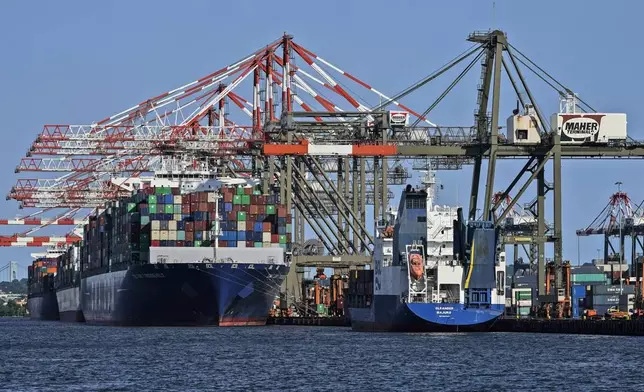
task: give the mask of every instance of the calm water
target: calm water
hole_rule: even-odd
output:
[[[337,391],[434,390],[457,391],[515,391],[524,390],[549,391],[644,390],[644,376],[641,369],[644,359],[644,338],[561,335],[501,334],[377,334],[353,332],[348,328],[276,326],[245,328],[116,328],[24,320],[0,319],[0,390],[17,391],[198,391],[206,390],[239,391],[311,391],[332,390]]]

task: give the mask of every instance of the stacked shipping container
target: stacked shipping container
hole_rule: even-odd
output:
[[[42,292],[45,285],[50,285],[53,281],[53,277],[57,272],[57,258],[38,258],[32,262],[32,266],[28,266],[28,278],[29,294],[37,294]]]
[[[262,195],[260,191],[251,187],[224,187],[215,192],[197,192],[182,195],[179,188],[163,187],[153,187],[140,190],[129,198],[110,203],[104,212],[91,218],[85,229],[84,239],[81,244],[80,257],[86,270],[104,271],[110,266],[149,263],[150,247],[213,247],[218,240],[218,247],[279,247],[287,249],[291,241],[291,217],[275,195]],[[219,237],[217,233],[217,220],[219,220]]]

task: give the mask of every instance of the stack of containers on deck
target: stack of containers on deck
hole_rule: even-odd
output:
[[[279,199],[277,195],[261,195],[261,192],[250,187],[222,188],[223,200],[220,200],[221,224],[221,234],[219,241],[219,247],[251,247],[258,248],[279,247],[286,248],[291,241],[291,216],[287,212],[286,207],[279,204]]]
[[[291,217],[284,206],[280,205],[278,196],[261,194],[259,190],[252,187],[225,187],[218,190],[222,195],[218,199],[217,192],[197,192],[182,195],[179,188],[163,187],[143,188],[128,198],[109,203],[101,214],[89,217],[89,222],[85,227],[83,240],[79,245],[80,258],[85,270],[125,264],[148,263],[150,247],[215,247],[216,212],[218,207],[220,227],[218,247],[276,247],[287,248],[291,241]]]
[[[629,298],[634,300],[635,286],[624,285],[621,289],[619,285],[591,285],[587,286],[586,301],[587,308],[596,310],[599,315],[604,315],[611,307],[618,307],[623,311],[627,311],[629,308]]]

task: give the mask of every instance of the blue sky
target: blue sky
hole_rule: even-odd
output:
[[[4,2],[0,7],[0,49],[4,61],[0,62],[0,104],[4,142],[0,146],[1,187],[6,193],[18,177],[12,171],[44,124],[61,123],[83,124],[97,121],[151,97],[219,69],[279,37],[285,31],[295,36],[295,41],[388,94],[393,94],[433,71],[470,46],[465,39],[470,32],[496,27],[506,31],[512,44],[602,112],[627,112],[630,137],[643,140],[641,110],[644,95],[644,78],[639,71],[641,67],[640,17],[644,7],[637,1],[497,1],[494,14],[491,0],[475,1],[327,1],[320,3],[285,1],[277,3],[255,2],[174,1],[104,2],[67,1],[55,2]],[[577,239],[573,230],[586,226],[603,209],[618,180],[637,204],[644,198],[644,188],[639,181],[644,162],[634,161],[565,161],[563,167],[563,200],[564,258],[577,262]],[[431,121],[447,125],[471,125],[475,106],[478,72],[476,68],[435,111]],[[453,204],[458,193],[461,204],[466,199],[471,179],[471,166],[459,172],[439,173],[445,187],[440,202]],[[404,100],[405,104],[424,111],[450,81],[451,76],[435,85],[430,85]],[[530,77],[530,83],[545,114],[557,110],[558,96],[541,82]],[[503,189],[523,163],[515,160],[500,162],[495,188]],[[13,259],[25,266],[30,263],[29,254],[36,249],[1,249],[0,266]],[[581,261],[595,257],[602,239],[583,238],[581,242]],[[9,218],[21,213],[14,201],[0,203],[0,216]],[[515,100],[505,89],[501,107],[504,119],[515,105]],[[535,193],[529,191],[522,201],[530,201]],[[7,234],[15,231],[10,227],[0,229]]]

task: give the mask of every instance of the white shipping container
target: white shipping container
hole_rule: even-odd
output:
[[[551,116],[551,126],[561,137],[561,144],[599,143],[604,144],[613,141],[625,140],[627,136],[627,121],[625,113],[556,113]]]
[[[160,230],[160,221],[156,220],[152,220],[154,221],[151,221],[151,229],[154,230]]]
[[[156,241],[160,240],[160,231],[158,230],[152,230],[151,233],[151,240],[155,240]]]
[[[246,248],[246,241],[237,241],[237,248]]]
[[[203,230],[202,235],[203,240],[211,240],[211,232],[209,231],[204,231]]]
[[[217,196],[215,192],[208,192],[208,197],[207,201],[210,203],[216,202],[217,201],[216,196]]]
[[[169,234],[170,233],[166,230],[162,230],[161,232],[160,230],[160,240],[168,240]]]
[[[177,239],[177,234],[176,230],[169,230],[168,233],[168,240],[172,241],[176,241]]]
[[[177,221],[181,221],[182,219],[182,215],[180,214],[174,214],[174,220]]]
[[[180,205],[181,203],[182,205],[182,196],[180,195],[175,195],[174,198],[174,204]]]
[[[263,263],[274,264],[284,264],[284,250],[281,248],[224,248],[204,247],[150,247],[150,263],[201,263],[206,257],[211,263],[216,254],[217,262],[222,263],[257,264]]]
[[[168,222],[168,229],[171,231],[176,231],[177,229],[177,222],[173,220]]]
[[[246,221],[238,221],[237,224],[237,230],[240,231],[245,231],[247,230]]]
[[[264,232],[263,235],[263,242],[267,242],[270,243],[271,241],[271,233],[268,233]]]
[[[269,242],[263,242],[263,248],[271,248],[271,243]]]

